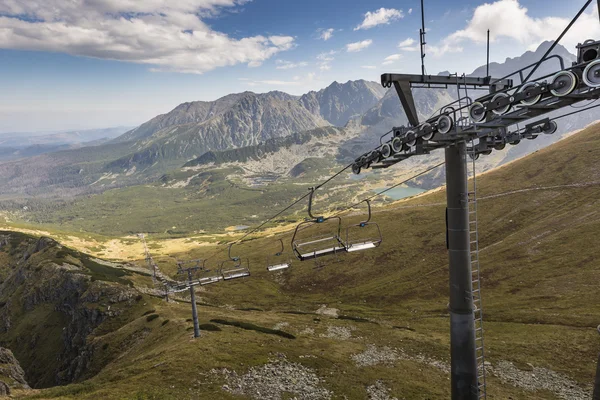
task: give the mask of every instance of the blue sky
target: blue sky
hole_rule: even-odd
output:
[[[363,79],[378,80],[382,72],[418,73],[420,69],[419,53],[416,49],[420,24],[420,0],[189,0],[178,2],[163,0],[134,1],[130,0],[74,0],[0,0],[0,84],[3,94],[0,98],[0,131],[42,131],[107,127],[119,125],[137,125],[186,101],[212,100],[232,92],[282,90],[296,95],[325,87],[335,80]],[[485,29],[491,28],[493,36],[491,60],[501,62],[536,47],[542,41],[556,37],[585,1],[544,0],[450,1],[426,0],[426,22],[428,30],[427,71],[433,74],[444,70],[469,73],[485,62]],[[564,43],[572,52],[577,41],[600,36],[598,18],[591,7]]]

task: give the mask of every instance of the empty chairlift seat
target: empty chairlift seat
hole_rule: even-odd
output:
[[[291,260],[289,256],[284,252],[284,247],[283,240],[279,238],[280,246],[280,250],[276,253],[267,259],[267,271],[272,272],[283,270],[289,268],[291,265]]]
[[[220,271],[223,280],[229,280],[241,278],[250,276],[249,264],[249,260],[245,258],[245,262],[239,257],[231,257],[231,244],[228,251],[229,259],[222,262]]]
[[[323,218],[318,221],[306,221],[298,225],[294,234],[292,241],[293,250],[297,258],[303,261],[325,256],[337,254],[346,250],[345,245],[341,239],[340,235],[341,229],[341,218],[337,217],[328,219]],[[310,233],[317,227],[322,231],[326,227],[330,227],[331,233],[316,236]]]
[[[322,216],[315,217],[312,213],[312,204],[315,188],[310,188],[308,207],[308,211],[309,219],[301,223],[296,227],[292,240],[292,249],[296,257],[302,261],[308,260],[330,255],[335,255],[340,252],[345,251],[345,246],[341,238],[341,217],[335,217],[326,218]]]
[[[379,246],[382,242],[382,235],[378,224],[374,222],[370,222],[371,218],[371,209],[369,200],[363,200],[367,203],[368,209],[368,216],[367,220],[355,225],[348,226],[346,230],[346,241],[345,243],[347,252],[353,252],[371,249]]]

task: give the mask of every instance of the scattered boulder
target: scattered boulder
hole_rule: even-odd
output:
[[[369,385],[366,389],[369,400],[399,400],[395,397],[391,397],[389,393],[390,389],[386,387],[382,381],[377,380],[374,385]]]
[[[317,376],[313,370],[298,363],[289,362],[282,353],[279,359],[272,360],[267,364],[250,368],[246,374],[240,375],[235,371],[225,369],[218,371],[213,369],[213,373],[220,373],[225,376],[227,383],[222,386],[222,390],[237,395],[247,396],[254,399],[269,400],[282,400],[291,394],[295,398],[307,400],[330,400],[333,394],[321,385],[323,380]]]

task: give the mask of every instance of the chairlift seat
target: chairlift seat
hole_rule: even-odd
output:
[[[371,208],[369,199],[364,201],[368,207],[368,216],[367,220],[355,225],[348,226],[346,230],[346,252],[353,252],[371,249],[378,247],[382,243],[383,239],[379,225],[374,222],[370,222],[371,218]],[[354,238],[355,232],[360,232],[369,227],[375,228],[375,231],[371,230],[370,236],[365,237],[364,233],[362,238]]]
[[[278,239],[280,244],[280,248],[278,252],[269,257],[268,257],[266,265],[269,272],[279,271],[280,270],[286,269],[291,267],[292,261],[290,255],[285,252],[284,244],[282,239]]]
[[[297,242],[293,243],[294,251],[299,259],[302,261],[313,259],[338,253],[347,250],[345,246],[337,235],[332,236],[328,236],[308,241],[309,242]],[[330,245],[326,247],[321,243],[330,241]],[[305,249],[310,246],[310,251]]]
[[[270,272],[272,272],[289,268],[290,267],[289,263],[282,263],[280,264],[279,264],[267,266],[267,270]]]
[[[240,268],[238,268],[225,271],[222,272],[223,277],[222,275],[223,280],[230,280],[245,277],[250,276],[250,273],[248,269],[244,267]]]
[[[216,283],[222,280],[224,278],[221,276],[212,276],[208,277],[200,278],[198,281],[201,286],[207,285],[209,284]]]
[[[377,246],[376,242],[372,241],[367,241],[367,242],[351,244],[348,244],[346,248],[347,252],[352,252],[376,248]]]

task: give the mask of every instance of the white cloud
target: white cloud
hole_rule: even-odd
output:
[[[570,18],[554,17],[536,18],[529,16],[528,9],[520,4],[518,0],[499,0],[492,3],[487,3],[477,7],[467,25],[464,29],[455,32],[449,36],[438,45],[427,47],[435,57],[450,52],[462,51],[461,42],[468,41],[483,44],[487,39],[487,29],[491,30],[490,39],[494,41],[500,38],[507,38],[515,40],[531,50],[535,49],[542,41],[555,39],[570,22]],[[571,51],[575,51],[575,45],[585,38],[600,37],[600,28],[597,17],[597,8],[593,7],[587,12],[583,14],[560,42]]]
[[[411,7],[408,11],[408,14],[412,14],[413,10]]]
[[[319,53],[321,54],[317,55],[317,59],[321,61],[333,61],[334,59],[332,56],[338,53],[336,52],[338,51],[332,50],[328,52]]]
[[[407,38],[398,44],[399,49],[400,48],[412,46],[415,42],[415,40],[411,38]]]
[[[394,54],[387,57],[386,57],[384,61],[396,61],[402,58],[402,54]]]
[[[330,50],[332,51],[320,53],[317,57],[319,68],[322,71],[326,71],[331,69],[330,63],[336,59],[332,56],[338,52],[334,50]]]
[[[245,82],[246,85],[253,87],[261,86],[264,87],[291,87],[304,86],[314,81],[316,74],[314,73],[310,73],[303,77],[301,76],[295,76],[290,80],[253,80],[245,78],[238,78],[238,80]]]
[[[346,47],[347,52],[358,52],[363,50],[367,48],[372,44],[372,39],[367,39],[369,40],[365,40],[358,42],[347,44]]]
[[[146,1],[124,0],[79,1],[42,0],[36,1],[0,1],[0,48],[57,52],[89,57],[108,59],[153,65],[152,70],[165,70],[190,73],[202,73],[220,67],[244,63],[255,67],[280,52],[294,48],[294,38],[287,36],[254,36],[237,39],[213,30],[201,20],[205,17],[218,14],[220,9],[245,4],[248,0],[187,0],[183,1],[155,0]]]
[[[378,67],[370,65],[365,65],[367,66],[361,66],[361,68],[366,69],[375,69]]]
[[[405,16],[401,10],[393,9],[380,8],[379,10],[372,12],[368,12],[364,15],[364,19],[362,23],[353,30],[369,29],[382,24],[388,24],[392,21],[403,18]]]
[[[402,58],[402,54],[394,54],[385,58],[382,64],[383,65],[389,65],[394,64],[394,63]]]
[[[398,46],[401,51],[407,51],[411,52],[418,51],[420,50],[419,46],[413,46],[416,42],[415,40],[411,38],[407,38],[399,43]]]
[[[283,60],[276,60],[276,69],[281,69],[283,70],[309,66],[307,62],[292,63],[294,62]]]
[[[325,41],[329,40],[333,35],[334,29],[332,28],[328,28],[330,29],[324,29],[320,30],[320,34],[319,38]]]

